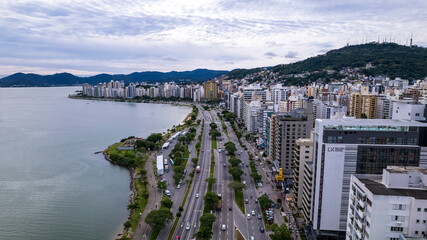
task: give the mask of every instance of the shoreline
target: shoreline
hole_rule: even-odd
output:
[[[130,196],[129,203],[132,204],[134,203],[134,199],[136,194],[136,189],[135,185],[136,173],[135,169],[126,167],[118,164],[114,162],[110,159],[109,155],[107,152],[107,150],[110,146],[108,148],[103,151],[102,152],[104,156],[104,159],[108,161],[109,163],[125,168],[129,171],[130,176],[130,180],[129,187],[132,192]],[[118,237],[122,237],[126,232],[125,230],[126,230],[122,223],[120,227],[122,229],[121,230],[117,235]],[[127,220],[130,220],[131,218],[132,213],[130,209],[128,215]]]
[[[81,97],[73,95],[69,95],[68,98],[73,99],[81,100],[98,101],[120,102],[127,103],[135,103],[162,104],[167,104],[179,106],[186,106],[186,107],[197,104],[197,103],[188,101],[184,101],[180,102],[174,101],[154,100],[141,100],[112,98],[106,98],[86,97]]]
[[[109,155],[106,151],[113,145],[109,145],[105,150],[96,152],[93,154],[98,154],[102,152],[103,156],[104,154],[104,159],[108,161],[110,163],[118,166],[123,167],[129,170],[130,178],[130,182],[129,187],[132,192],[129,201],[130,204],[133,204],[135,201],[135,197],[137,194],[137,192],[135,184],[136,176],[136,172],[134,168],[126,167],[116,163],[110,159]],[[192,104],[185,105],[169,102],[162,102],[158,104],[165,104],[183,106],[190,107],[190,111],[189,112],[181,122],[176,125],[172,129],[185,124],[186,119],[192,114],[191,105],[194,105]],[[121,228],[121,233],[118,233],[116,237],[120,237],[124,236],[125,233],[126,235],[126,228],[125,228],[122,223]],[[129,210],[129,212],[127,220],[130,220],[132,215],[132,210]],[[88,100],[92,100],[93,99],[77,98],[76,98],[68,97],[74,99]],[[157,150],[150,152],[149,156],[152,154],[157,152]],[[109,99],[104,99],[101,101],[112,101]],[[136,102],[139,103],[148,103],[146,102]],[[159,103],[157,102],[147,102],[150,103]],[[164,136],[166,135],[168,131],[167,130],[165,135],[161,134]],[[115,101],[118,102],[123,102],[121,101]],[[94,99],[97,100],[101,100],[99,99]]]

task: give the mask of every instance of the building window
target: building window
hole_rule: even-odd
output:
[[[403,216],[392,216],[392,221],[397,221],[404,222],[405,221],[405,217]],[[418,219],[417,221],[419,221]]]
[[[424,212],[427,212],[427,208],[424,208]]]
[[[416,113],[415,116],[418,116],[416,117],[420,116],[420,113]]]
[[[393,204],[393,210],[406,210],[406,205],[398,204]]]
[[[423,220],[423,224],[426,224],[426,220]]]
[[[418,219],[417,218],[416,223],[420,223],[420,220]]]
[[[420,212],[421,212],[421,208],[417,208],[417,211]]]
[[[418,231],[415,231],[415,235],[418,235]]]
[[[403,231],[403,227],[391,227],[391,231],[398,232],[402,232]]]

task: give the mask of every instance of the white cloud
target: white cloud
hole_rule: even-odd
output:
[[[153,0],[143,1],[121,0],[66,0],[62,1],[48,0],[43,1],[21,0],[2,3],[0,16],[0,75],[6,75],[18,72],[56,73],[64,69],[75,74],[104,72],[111,73],[126,73],[135,71],[156,70],[162,71],[179,70],[191,70],[197,68],[228,69],[270,66],[302,59],[322,53],[329,49],[341,47],[348,43],[353,44],[369,41],[386,38],[405,43],[411,33],[414,33],[414,44],[427,43],[427,16],[424,12],[427,7],[427,1],[416,0],[409,3],[398,1],[344,1],[336,0],[325,1],[309,0],[296,1],[284,0],[260,1],[211,0],[207,1],[187,0]]]

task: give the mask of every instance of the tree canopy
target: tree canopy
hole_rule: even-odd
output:
[[[159,230],[165,227],[168,222],[173,219],[173,215],[171,211],[167,209],[160,209],[158,210],[153,210],[147,214],[146,219],[145,217],[145,222],[153,228],[153,230]]]

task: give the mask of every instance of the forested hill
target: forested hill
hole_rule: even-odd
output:
[[[96,84],[102,82],[108,82],[111,80],[125,81],[125,83],[134,82],[147,82],[151,83],[155,82],[176,81],[206,81],[224,74],[228,71],[220,71],[204,69],[197,69],[192,71],[177,72],[175,71],[165,73],[152,71],[148,72],[135,72],[127,75],[121,74],[114,75],[106,74],[101,74],[89,77],[80,77],[67,73],[59,73],[51,75],[26,74],[22,73],[17,73],[0,79],[0,87],[9,87],[13,86],[32,87],[57,86],[67,86],[83,84],[83,83]]]
[[[346,67],[354,68],[358,67],[362,73],[373,76],[383,74],[391,78],[400,77],[404,79],[424,79],[427,75],[427,48],[415,46],[411,47],[400,45],[393,43],[384,43],[380,44],[374,43],[348,46],[338,49],[329,51],[325,54],[309,58],[305,60],[290,64],[283,64],[272,67],[270,70],[281,75],[298,74],[306,72],[310,72],[328,70],[334,70],[339,71]],[[255,69],[237,69],[228,73],[229,78],[241,78],[248,74],[252,74]],[[365,69],[366,63],[371,63],[374,68]]]

